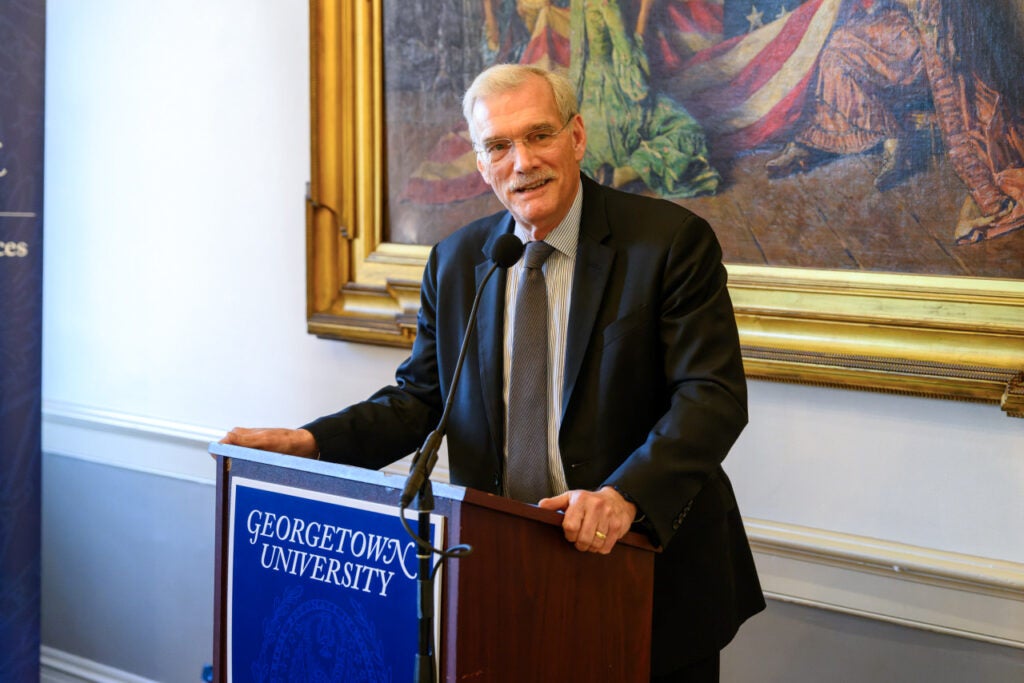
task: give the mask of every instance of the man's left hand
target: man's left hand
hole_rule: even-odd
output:
[[[609,485],[597,491],[573,490],[557,496],[540,500],[538,506],[545,509],[565,512],[562,526],[566,539],[574,544],[578,550],[606,554],[610,553],[616,542],[628,532],[636,514],[636,505],[625,500],[621,494]]]

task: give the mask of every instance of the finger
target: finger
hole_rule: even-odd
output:
[[[594,533],[593,538],[587,550],[591,552],[606,554],[614,543],[614,540],[605,532],[598,528]]]
[[[592,494],[581,495],[580,506],[583,512],[582,519],[575,542],[577,549],[583,551],[598,551],[607,539],[607,521],[602,507]]]
[[[587,551],[600,546],[602,540],[597,535],[598,530],[596,516],[588,514],[584,516],[583,522],[578,533],[575,543],[578,550]]]
[[[570,500],[569,493],[564,493],[559,495],[548,498],[541,499],[538,503],[538,507],[545,509],[557,511],[564,510],[568,507]]]
[[[598,528],[591,532],[588,532],[585,527],[579,534],[575,546],[579,551],[588,552],[607,553],[614,544],[616,540],[607,533]]]
[[[221,442],[242,447],[272,450],[268,437],[269,430],[262,428],[256,428],[234,427],[224,438]]]
[[[240,433],[245,429],[240,427],[236,427],[225,434],[225,435],[220,441],[220,443],[238,445]]]
[[[614,504],[609,504],[608,497],[597,492],[592,498],[587,510],[587,519],[593,523],[593,530],[594,539],[590,544],[589,551],[609,554],[616,543],[628,530],[628,526],[623,526],[621,515]],[[585,537],[587,530],[587,526],[585,523],[580,534]]]
[[[580,492],[570,492],[568,504],[565,510],[562,526],[566,538],[569,542],[576,543],[580,537],[585,516],[584,506],[580,501]]]
[[[617,536],[607,532],[606,537],[596,549],[596,552],[606,555],[610,553],[617,543]]]

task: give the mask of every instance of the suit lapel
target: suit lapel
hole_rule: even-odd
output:
[[[504,331],[505,297],[507,270],[499,267],[482,293],[478,311],[477,328],[478,367],[487,421],[495,444],[503,444],[504,435],[503,379]],[[483,247],[485,256],[491,253],[492,245],[499,235],[512,231],[513,223],[510,215],[506,214],[506,218],[498,223],[492,235]],[[486,259],[476,267],[475,285],[478,289],[491,265],[490,259]]]
[[[571,399],[598,313],[602,305],[604,292],[614,258],[614,250],[602,243],[609,233],[604,203],[605,197],[599,185],[583,176],[584,195],[580,229],[580,237],[575,264],[568,326],[562,406],[563,417]]]

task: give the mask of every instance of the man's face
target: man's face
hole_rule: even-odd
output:
[[[515,141],[511,150],[504,158],[492,163],[485,154],[477,154],[477,166],[482,176],[502,203],[521,225],[531,230],[534,239],[541,239],[558,225],[567,213],[575,197],[579,181],[580,163],[584,155],[586,138],[582,118],[577,115],[556,137],[553,144],[542,149],[522,144],[523,137],[539,129],[560,130],[566,122],[560,119],[550,87],[544,79],[535,76],[517,89],[477,101],[473,109],[473,121],[479,144],[485,145],[492,139],[507,138]]]

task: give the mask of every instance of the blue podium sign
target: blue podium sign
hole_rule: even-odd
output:
[[[418,570],[416,546],[401,524],[397,508],[267,482],[235,477],[231,483],[227,575],[226,682],[328,681],[385,682],[412,680],[418,636],[416,582]],[[436,546],[443,535],[443,516],[431,515],[431,543]],[[435,583],[435,604],[440,606],[439,581]]]

